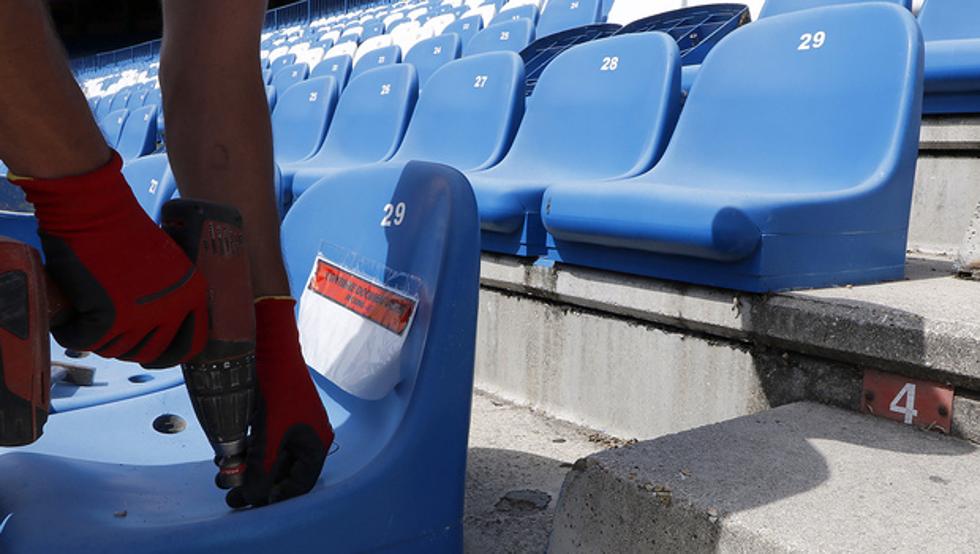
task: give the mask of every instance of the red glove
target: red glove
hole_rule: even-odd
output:
[[[114,151],[111,160],[105,165],[87,174],[57,179],[39,179],[12,177],[11,181],[24,189],[28,201],[34,205],[48,274],[58,284],[75,311],[69,321],[53,328],[52,333],[58,342],[67,348],[95,352],[105,357],[139,362],[149,367],[167,367],[190,358],[205,347],[208,322],[206,282],[180,248],[149,218],[137,202],[121,172],[122,160]]]
[[[309,492],[316,483],[334,436],[324,408],[301,353],[294,311],[295,301],[291,298],[262,298],[256,302],[256,357],[259,399],[257,412],[252,423],[246,459],[246,472],[243,485],[228,492],[226,499],[229,507],[262,506]]]

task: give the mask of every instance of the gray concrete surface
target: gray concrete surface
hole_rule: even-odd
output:
[[[977,206],[980,201],[980,151],[960,152],[922,151],[918,160],[911,212],[908,245],[909,251],[929,254],[956,255],[966,234]],[[980,130],[976,138],[980,142]]]
[[[499,316],[489,311],[489,305],[497,300],[488,292],[515,293],[540,302],[582,308],[619,320],[624,333],[637,321],[667,326],[679,331],[780,348],[855,365],[868,366],[980,390],[980,285],[953,277],[950,261],[939,259],[909,258],[905,281],[764,295],[755,295],[568,266],[540,267],[509,257],[484,255],[481,278],[485,290],[481,319],[480,349],[502,355],[503,347],[492,348],[496,334],[512,326],[531,327],[521,319],[538,319],[540,325],[560,324],[562,309],[546,311],[530,308],[524,313],[509,313],[493,327]],[[581,339],[571,338],[564,343],[542,345],[541,358],[561,357],[571,347],[580,348]],[[602,348],[602,337],[585,337],[590,347]],[[699,371],[682,363],[683,371]],[[732,368],[744,367],[733,361]]]
[[[735,420],[599,453],[577,462],[564,483],[550,543],[550,552],[762,552],[976,552],[980,539],[976,507],[980,502],[980,480],[975,478],[980,456],[973,444],[864,415],[810,403],[798,403]]]
[[[474,396],[468,462],[464,531],[465,551],[472,554],[540,553],[545,551],[560,487],[573,462],[582,457],[622,443],[605,435],[546,417],[527,408],[519,407],[478,391]]]
[[[980,116],[972,115],[951,115],[947,116],[927,116],[923,117],[920,135],[920,150],[961,151],[980,150]]]

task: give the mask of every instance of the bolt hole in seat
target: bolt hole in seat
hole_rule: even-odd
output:
[[[583,181],[556,184],[546,191],[542,203],[543,223],[549,234],[549,257],[556,261],[689,282],[757,292],[902,278],[921,115],[923,44],[918,26],[908,9],[882,3],[863,3],[810,9],[762,19],[728,34],[706,57],[662,159],[650,172],[635,178],[605,183]]]
[[[310,494],[262,509],[232,512],[224,505],[223,492],[213,487],[213,457],[182,385],[92,407],[51,414],[42,439],[27,448],[0,450],[0,506],[8,518],[0,539],[0,550],[11,554],[49,552],[97,553],[330,552],[390,551],[427,553],[462,550],[462,518],[467,441],[472,388],[479,271],[479,236],[475,200],[465,177],[449,167],[416,161],[376,170],[373,182],[352,182],[345,186],[313,187],[297,201],[282,225],[284,253],[293,294],[300,299],[303,343],[335,336],[326,330],[337,313],[316,310],[337,305],[322,298],[315,277],[321,261],[340,264],[351,278],[363,280],[413,306],[398,348],[387,350],[388,357],[354,379],[312,374],[336,429],[337,441],[317,486]],[[379,340],[376,331],[398,335],[365,318],[349,342],[333,345],[336,350],[358,345],[376,352],[367,339]],[[131,371],[122,378],[135,388],[151,387],[160,379],[131,383]],[[389,206],[401,206],[383,225]]]

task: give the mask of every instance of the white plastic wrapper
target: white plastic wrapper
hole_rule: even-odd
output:
[[[412,276],[392,271],[380,263],[365,259],[335,246],[324,245],[313,264],[307,284],[300,298],[298,322],[303,356],[312,368],[352,395],[371,400],[384,398],[401,380],[401,353],[415,317],[418,304],[420,281]]]

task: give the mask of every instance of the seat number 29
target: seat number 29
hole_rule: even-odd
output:
[[[400,226],[404,220],[406,212],[406,203],[400,202],[396,204],[387,203],[383,208],[384,214],[380,224],[383,227]]]
[[[802,51],[821,48],[824,44],[826,39],[826,33],[823,31],[819,31],[814,33],[804,33],[800,38],[800,43],[797,50]]]

